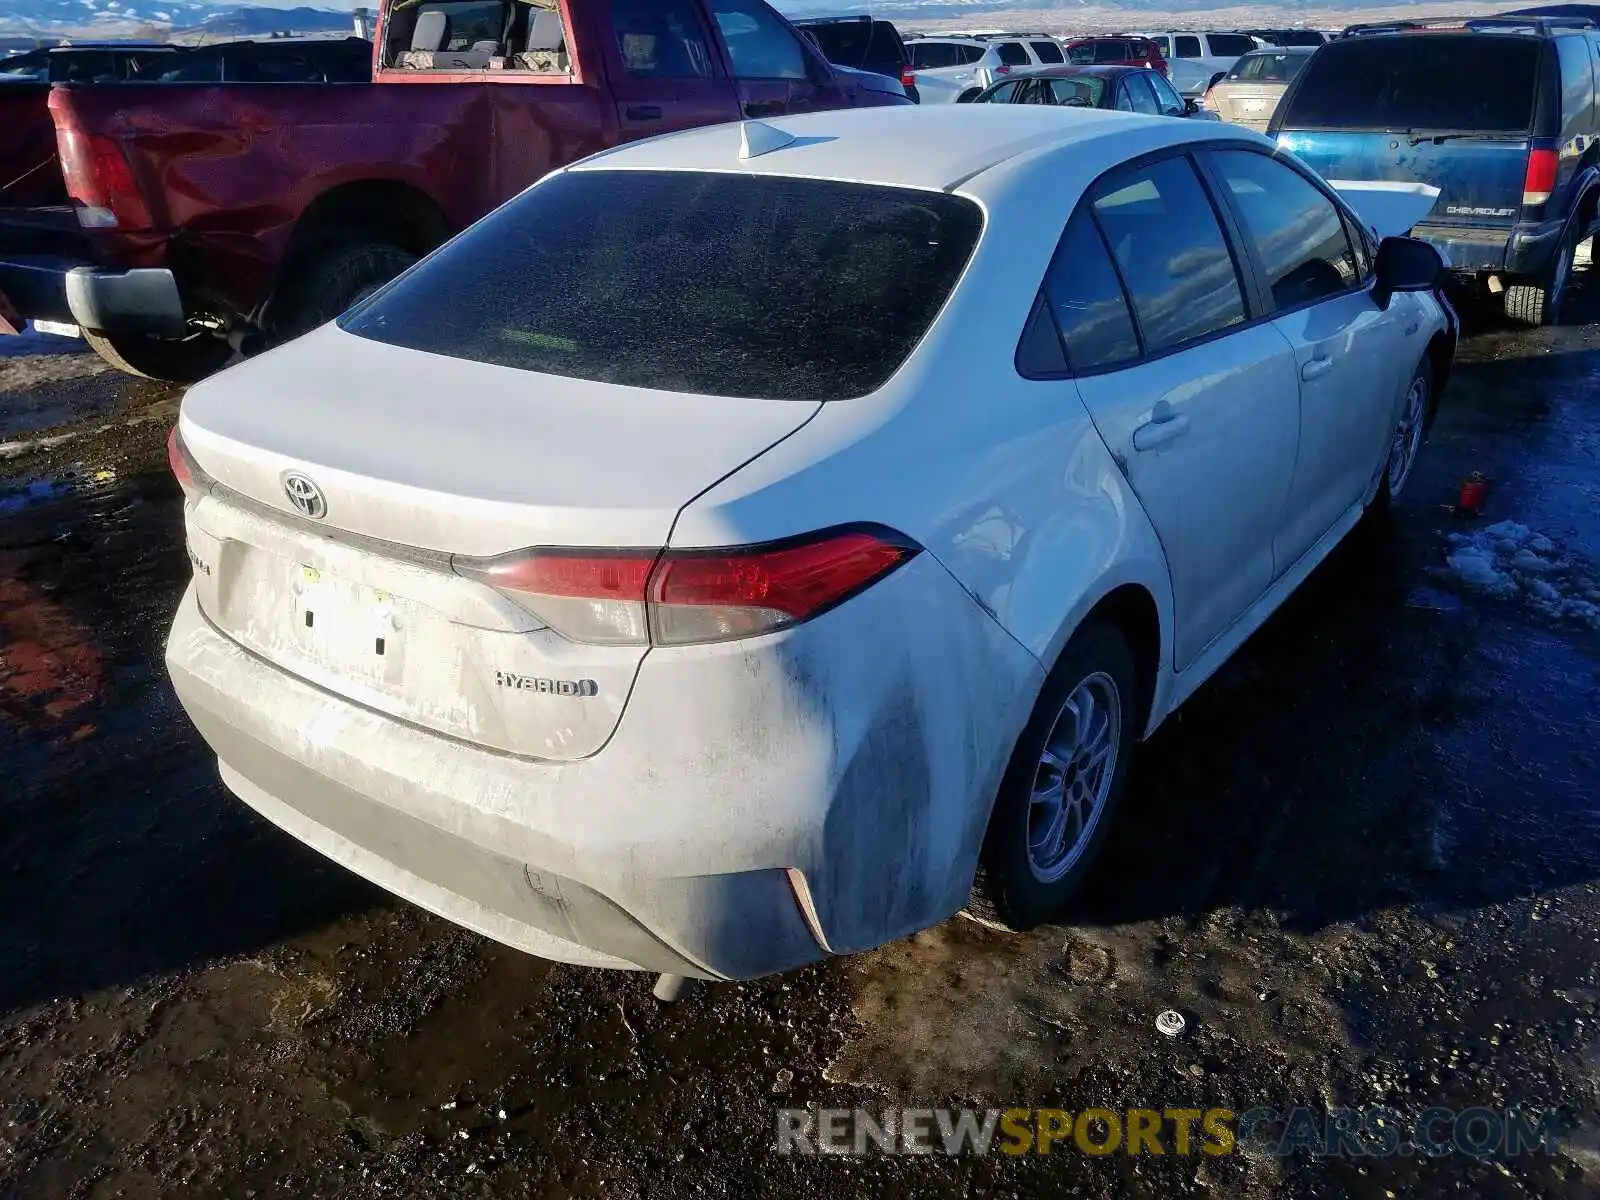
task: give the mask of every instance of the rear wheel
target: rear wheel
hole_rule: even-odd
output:
[[[1505,307],[1508,317],[1527,324],[1537,326],[1558,324],[1577,251],[1577,231],[1575,222],[1570,225],[1558,248],[1547,279],[1543,284],[1514,284],[1507,287],[1505,294]]]
[[[286,341],[332,320],[416,262],[418,257],[396,246],[377,243],[358,243],[332,246],[308,252],[294,267],[273,306],[270,335],[273,341]]]
[[[183,340],[169,340],[140,335],[104,334],[83,330],[84,341],[108,364],[120,371],[169,383],[186,384],[195,382],[217,371],[228,361],[232,351],[226,340],[210,333],[200,333]]]
[[[1125,784],[1127,767],[1136,735],[1137,669],[1126,638],[1113,626],[1094,621],[1076,632],[1047,680],[1034,711],[1014,751],[992,813],[968,912],[979,920],[1023,931],[1061,915],[1085,878],[1102,845]]]

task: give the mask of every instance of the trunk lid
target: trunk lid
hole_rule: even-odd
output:
[[[369,707],[468,742],[539,758],[570,761],[597,752],[614,730],[646,646],[585,644],[565,638],[503,592],[454,572],[451,561],[537,547],[659,548],[665,545],[678,512],[694,496],[787,436],[816,413],[816,403],[692,396],[587,382],[452,358],[378,343],[331,327],[222,373],[188,392],[179,427],[191,458],[215,484],[189,510],[189,547],[201,609],[220,630],[274,665]],[[302,480],[311,482],[322,516],[306,516],[289,497]]]
[[[1219,113],[1223,120],[1246,125],[1259,131],[1264,130],[1285,90],[1285,84],[1281,82],[1258,82],[1246,80],[1220,82],[1210,89],[1210,105]]]

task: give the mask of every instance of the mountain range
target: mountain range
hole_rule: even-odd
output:
[[[352,5],[339,9],[301,5],[293,7],[211,0],[0,0],[0,31],[7,39],[28,38],[49,42],[62,37],[127,38],[159,38],[177,35],[215,37],[252,37],[287,31],[302,33],[350,31]]]

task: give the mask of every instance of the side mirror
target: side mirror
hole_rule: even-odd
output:
[[[1191,116],[1201,111],[1199,103],[1192,97],[1184,97],[1185,114]]]
[[[1381,309],[1387,309],[1395,292],[1429,291],[1437,287],[1444,272],[1444,263],[1437,250],[1428,243],[1410,237],[1385,237],[1379,246],[1374,267],[1375,285],[1373,291],[1374,299]]]

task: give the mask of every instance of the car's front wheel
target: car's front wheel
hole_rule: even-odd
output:
[[[1128,763],[1137,733],[1137,668],[1126,638],[1112,625],[1091,621],[1074,635],[1050,674],[1015,749],[991,815],[969,909],[973,917],[1022,931],[1061,916],[1084,880],[1103,843],[1125,784]]]
[[[1416,368],[1401,406],[1401,413],[1391,438],[1376,498],[1376,508],[1386,508],[1400,497],[1411,477],[1431,420],[1433,392],[1433,375],[1430,363],[1425,358]]]

